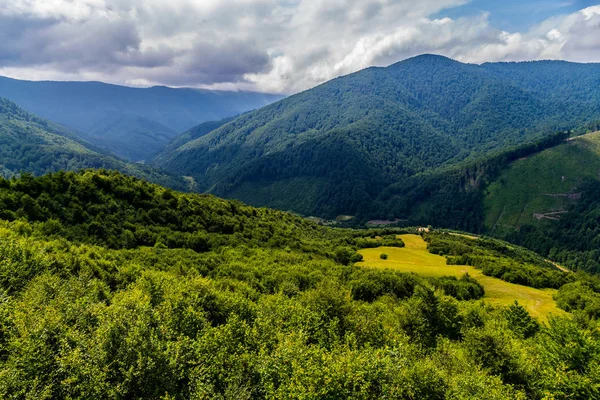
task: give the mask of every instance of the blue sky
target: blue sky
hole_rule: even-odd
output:
[[[600,0],[548,0],[544,1],[540,0],[529,1],[515,0],[473,0],[467,4],[439,12],[435,17],[445,17],[456,18],[476,15],[485,12],[490,12],[489,18],[492,25],[498,28],[512,32],[519,31],[526,31],[532,26],[557,15],[570,14],[591,6],[600,4]]]

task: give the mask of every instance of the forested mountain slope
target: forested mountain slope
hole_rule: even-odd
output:
[[[210,195],[188,194],[173,191],[115,171],[87,170],[78,172],[59,172],[40,177],[24,176],[17,180],[0,180],[0,219],[13,220],[23,217],[32,222],[41,224],[40,228],[48,234],[62,236],[71,240],[117,248],[158,245],[173,248],[189,248],[202,251],[227,245],[248,245],[303,248],[310,245],[313,241],[330,243],[324,247],[320,244],[319,249],[332,251],[337,244],[357,243],[347,231],[326,229],[291,214],[268,209],[256,209],[235,201],[226,201]]]
[[[184,190],[186,186],[182,180],[160,172],[148,167],[128,163],[110,156],[97,149],[80,139],[68,129],[38,117],[22,109],[12,102],[0,97],[0,176],[8,177],[25,172],[40,175],[61,170],[74,170],[90,168],[100,168],[115,169],[165,185]]]
[[[112,118],[102,119],[84,133],[79,133],[79,137],[101,148],[110,150],[111,152],[120,157],[134,162],[143,161],[160,149],[173,138],[174,132],[173,130],[157,122],[134,115],[119,115]]]
[[[165,146],[156,154],[152,157],[155,163],[160,163],[163,157],[168,157],[171,153],[187,143],[206,135],[235,119],[235,116],[216,121],[209,121],[198,125],[171,139],[169,143]]]
[[[526,90],[530,91],[538,95],[547,97],[562,101],[596,104],[600,101],[600,94],[597,88],[600,83],[600,74],[596,63],[574,63],[562,61],[537,61],[533,62],[487,63],[482,65],[483,69]]]
[[[178,134],[200,123],[228,117],[261,107],[281,98],[283,96],[249,92],[235,92],[169,88],[165,87],[135,88],[113,85],[97,82],[80,82],[24,81],[0,77],[0,96],[11,100],[34,114],[66,126],[89,141],[131,161],[139,161],[147,159]]]
[[[530,145],[520,146],[471,163],[453,166],[433,173],[418,175],[391,185],[378,197],[370,211],[385,214],[386,210],[392,210],[390,218],[402,215],[404,224],[415,225],[431,224],[438,227],[449,227],[492,235],[527,247],[571,269],[600,273],[600,254],[597,250],[600,221],[597,216],[600,205],[600,135],[597,131],[577,136],[571,135],[600,128],[600,123],[593,123],[575,132],[562,132]]]
[[[412,176],[528,142],[600,117],[600,104],[594,96],[561,98],[550,94],[550,85],[522,85],[519,79],[507,77],[497,71],[501,66],[463,64],[443,57],[427,55],[407,60],[386,68],[372,68],[337,79],[259,110],[245,114],[222,127],[156,160],[156,164],[178,174],[194,176],[203,189],[227,197],[239,198],[252,204],[265,205],[328,217],[344,214],[354,215],[370,208],[374,199],[389,185]],[[532,63],[531,69],[566,68],[572,64]],[[600,65],[590,65],[588,73],[600,77]],[[588,91],[599,91],[598,86],[591,86]]]
[[[483,202],[485,209],[485,228],[488,233],[524,244],[537,251],[572,268],[584,269],[593,272],[600,272],[600,221],[598,217],[600,210],[600,132],[596,132],[574,138],[564,143],[528,157],[517,160],[504,169],[486,188]]]
[[[196,398],[272,399],[277,398],[342,398],[457,399],[596,398],[600,396],[599,281],[585,275],[560,272],[532,252],[498,241],[431,232],[423,236],[430,252],[448,260],[438,268],[455,269],[460,262],[472,265],[486,275],[554,291],[557,305],[574,314],[533,319],[521,304],[500,307],[487,302],[483,285],[469,275],[432,277],[356,266],[359,248],[384,246],[378,252],[405,246],[391,231],[337,230],[321,227],[288,213],[251,207],[205,195],[177,193],[115,172],[86,171],[0,181],[0,397],[8,399],[133,398],[189,399]]]

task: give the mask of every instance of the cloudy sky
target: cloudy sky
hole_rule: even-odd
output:
[[[570,0],[292,0],[0,0],[0,75],[23,79],[96,80],[135,86],[169,85],[291,93],[306,89],[337,76],[353,72],[372,65],[384,66],[421,53],[443,54],[462,61],[478,63],[487,61],[557,59],[600,63],[600,1]]]

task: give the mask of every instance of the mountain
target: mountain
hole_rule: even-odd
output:
[[[186,185],[181,179],[156,171],[150,167],[128,163],[122,160],[112,157],[102,150],[98,149],[77,137],[73,132],[61,126],[40,118],[24,110],[9,100],[0,98],[0,176],[9,177],[25,172],[40,175],[61,170],[75,170],[93,168],[115,169],[168,186],[180,189],[185,189]]]
[[[138,161],[142,161],[172,140],[174,134],[173,130],[157,122],[134,115],[119,115],[117,117],[100,121],[92,128],[85,133],[78,135],[87,141],[105,149],[109,149],[116,155],[127,160]]]
[[[9,399],[25,397],[59,399],[86,398],[176,399],[215,398],[481,399],[598,398],[600,378],[597,371],[600,360],[599,323],[600,279],[559,270],[535,254],[504,242],[457,233],[386,230],[346,230],[321,227],[292,214],[263,208],[259,209],[211,196],[176,192],[115,172],[85,170],[0,181],[0,397]]]
[[[571,269],[600,274],[600,254],[597,250],[600,236],[600,135],[600,122],[585,125],[574,132],[560,132],[533,143],[520,146],[471,162],[466,162],[428,173],[417,175],[398,182],[385,189],[373,203],[370,212],[381,213],[392,211],[389,218],[400,218],[405,225],[428,225],[457,229],[466,229],[503,239],[528,248]]]
[[[383,68],[371,68],[336,79],[258,110],[244,114],[231,122],[154,160],[154,164],[179,175],[194,176],[201,189],[226,197],[240,199],[254,205],[265,205],[312,215],[331,217],[342,214],[370,216],[374,201],[392,185],[412,177],[485,156],[492,153],[535,141],[561,130],[571,128],[600,118],[599,85],[593,85],[600,77],[600,64],[583,65],[558,62],[529,63],[522,69],[520,64],[494,64],[476,65],[464,64],[441,56],[423,55]],[[380,215],[394,217],[394,204],[376,211]],[[552,78],[563,84],[552,86]]]
[[[178,134],[202,122],[220,119],[258,108],[280,99],[281,96],[261,93],[216,91],[184,88],[179,89],[166,87],[136,88],[113,85],[97,82],[82,82],[24,81],[0,77],[0,96],[11,100],[30,112],[68,127],[86,140],[131,161],[141,161],[147,159]]]
[[[597,250],[600,243],[600,150],[600,131],[573,138],[563,143],[527,157],[521,158],[508,165],[485,188],[483,200],[485,229],[489,234],[523,244],[536,251],[571,268],[600,273],[600,255]]]
[[[160,152],[153,157],[154,162],[159,163],[162,158],[169,157],[169,154],[187,143],[206,135],[235,119],[235,117],[230,117],[221,120],[204,122],[177,136],[170,140],[168,144],[162,148]]]
[[[598,72],[598,63],[576,63],[561,61],[536,61],[534,62],[511,62],[489,63],[483,64],[481,67],[493,74],[539,96],[545,96],[558,101],[583,103],[598,104],[600,100],[600,92],[596,89],[600,83],[600,76]]]

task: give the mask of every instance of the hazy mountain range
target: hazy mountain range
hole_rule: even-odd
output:
[[[249,92],[238,92],[216,91],[185,88],[181,89],[164,87],[136,88],[106,84],[99,82],[76,82],[24,81],[0,77],[0,97],[8,98],[23,108],[41,117],[63,125],[69,128],[82,138],[132,162],[146,160],[170,141],[175,136],[192,127],[205,121],[218,120],[261,107],[281,98],[283,96]]]

